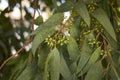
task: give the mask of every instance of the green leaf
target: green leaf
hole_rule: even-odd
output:
[[[51,80],[59,80],[60,70],[59,72],[60,68],[60,55],[57,49],[58,48],[54,48],[51,52],[50,55],[51,53],[51,57],[49,63],[50,67],[49,65],[50,69],[50,72]]]
[[[49,65],[47,67],[48,71],[50,74],[49,73],[51,80],[59,80],[60,70],[59,72],[60,68],[60,55],[57,49],[58,48],[54,48],[49,54],[47,59],[47,63],[49,63],[45,65]],[[46,71],[45,73],[47,73]],[[46,77],[46,79],[47,79],[47,78]]]
[[[69,41],[67,47],[71,60],[74,60],[72,61],[76,60],[76,58],[80,55],[80,51],[78,47],[78,45],[74,38],[70,37],[69,36]]]
[[[39,54],[38,59],[38,66],[41,72],[44,71],[45,63],[46,60],[49,52],[50,51],[48,47],[46,46],[48,45],[43,44],[45,45],[42,45],[41,44],[40,49],[38,49],[38,56]]]
[[[114,40],[111,35],[108,34],[110,33],[105,32],[105,34],[109,43],[111,49],[117,49],[117,41]]]
[[[93,66],[91,66],[91,67],[87,74],[85,78],[85,80],[101,80],[103,72],[103,68],[101,62],[101,61],[96,62],[98,63],[93,64]]]
[[[91,56],[87,53],[83,53],[82,55],[81,53],[81,57],[78,63],[76,74],[79,74],[82,70],[88,61],[90,57]]]
[[[48,37],[49,36],[53,35],[55,33],[57,25],[58,25],[62,22],[63,18],[63,14],[62,13],[58,13],[52,16],[44,23],[40,26],[39,26],[37,30],[36,30],[32,33],[33,35],[36,34],[36,35],[33,41],[32,46],[32,50],[34,56],[36,51],[36,50],[40,44],[41,43],[45,40],[44,39]]]
[[[61,5],[57,8],[58,12],[64,12],[69,11],[74,7],[74,3],[71,1],[67,1]]]
[[[39,16],[35,19],[34,23],[39,26],[43,23],[43,19],[41,15]]]
[[[31,35],[34,35],[40,32],[45,29],[49,29],[48,30],[53,27],[55,28],[56,26],[61,24],[64,18],[64,17],[63,13],[57,13],[53,15],[47,20],[47,21],[42,24],[34,31],[33,31]]]
[[[71,27],[70,32],[71,36],[75,38],[76,40],[78,38],[79,34],[79,28],[73,24]]]
[[[103,26],[103,27],[108,34],[109,32],[109,34],[116,42],[116,36],[112,25],[109,18],[108,17],[104,10],[100,8],[96,9],[92,14]]]
[[[75,10],[79,13],[82,18],[86,23],[89,27],[90,25],[90,18],[87,8],[85,4],[82,0],[80,0],[76,3],[75,8]]]
[[[35,64],[31,64],[27,66],[19,76],[16,80],[31,80],[35,75],[37,66],[36,68]]]
[[[60,65],[60,72],[64,79],[67,80],[72,80],[72,75],[68,66],[62,54],[61,53],[60,63],[61,67]]]
[[[18,78],[16,77],[20,77],[19,76],[23,71],[25,68],[28,61],[28,55],[24,56],[26,55],[19,55],[18,58],[17,62],[13,65],[15,66],[12,66],[12,70],[11,75],[9,79],[10,80],[16,80]]]
[[[57,0],[52,0],[52,2],[55,8],[57,8]]]
[[[84,68],[83,69],[80,75],[78,76],[80,76],[88,71],[91,66],[96,62],[100,55],[101,50],[99,46],[93,53],[90,58],[88,62]]]
[[[89,59],[92,52],[93,52],[93,48],[90,47],[88,43],[89,38],[90,39],[94,39],[94,36],[92,32],[90,34],[86,35],[85,34],[85,38],[81,44],[83,43],[84,44],[80,47],[82,47],[81,50],[81,54],[80,58],[78,62],[78,65],[76,73],[79,74],[84,67],[87,63]]]

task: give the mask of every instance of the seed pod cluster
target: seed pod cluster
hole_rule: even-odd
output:
[[[89,13],[91,13],[98,7],[97,3],[93,2],[91,2],[91,3],[87,5],[87,6]]]
[[[67,44],[69,39],[68,38],[68,37],[61,33],[56,36],[55,35],[53,36],[48,36],[45,40],[45,44],[46,42],[49,47],[59,46],[60,45],[61,46]]]
[[[96,41],[95,39],[91,39],[87,40],[90,42],[87,43],[91,46],[89,47],[99,47],[101,43],[100,41]]]
[[[96,32],[97,33],[101,32],[102,34],[104,31],[104,29],[103,29],[101,24],[94,18],[91,19],[92,25],[91,23],[92,30]]]

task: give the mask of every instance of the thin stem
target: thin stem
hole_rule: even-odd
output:
[[[36,4],[37,0],[34,0],[34,13],[32,19],[32,31],[34,31],[34,21],[35,15],[37,8]]]
[[[21,53],[20,52],[24,49],[27,44],[24,45],[24,46],[19,49],[16,53],[5,60],[0,67],[0,71],[4,66],[5,64],[17,55]]]
[[[107,52],[111,63],[112,63],[111,66],[117,78],[120,79],[120,78],[116,69],[113,63],[113,60],[111,55],[109,51]]]

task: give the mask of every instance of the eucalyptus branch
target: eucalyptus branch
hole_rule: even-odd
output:
[[[27,45],[32,41],[28,42],[27,40],[27,43],[26,43],[14,54],[8,58],[1,64],[0,69],[1,70],[7,62],[8,62],[12,59],[17,55],[21,53],[20,52],[24,49],[26,45]]]
[[[37,4],[37,0],[34,0],[34,13],[32,19],[32,31],[34,31],[34,22],[35,14],[37,9],[36,2]]]

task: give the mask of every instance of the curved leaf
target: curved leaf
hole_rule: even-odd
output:
[[[100,8],[96,9],[92,14],[103,26],[103,27],[108,34],[109,32],[109,34],[116,42],[116,36],[112,25],[109,18],[108,17],[104,10]]]
[[[60,63],[61,66],[60,67],[60,72],[64,79],[67,80],[72,80],[72,75],[68,66],[62,54],[61,53],[61,57],[60,60],[61,58]]]
[[[80,75],[79,76],[87,72],[92,65],[96,62],[100,55],[101,50],[99,46],[93,53],[88,61],[88,62],[84,68],[83,69]]]
[[[48,75],[50,76],[51,80],[59,80],[60,70],[59,72],[60,68],[60,55],[57,49],[58,48],[54,48],[49,54],[47,60],[46,68],[49,70],[45,71],[45,73],[49,73]],[[47,74],[45,74],[46,76],[45,75],[46,78],[45,79],[47,80],[48,77]]]
[[[92,66],[91,67],[86,76],[85,80],[101,80],[103,72],[103,68],[101,62],[102,61],[99,61]]]
[[[75,10],[79,13],[82,18],[86,23],[89,27],[90,25],[90,18],[89,13],[85,4],[82,0],[80,0],[76,3],[75,8]]]
[[[48,37],[49,34],[49,36],[53,35],[53,32],[54,34],[56,30],[55,30],[57,25],[59,25],[62,21],[64,17],[62,13],[58,13],[52,16],[44,23],[40,26],[39,25],[38,29],[33,32],[32,35],[35,35],[36,33],[36,35],[33,41],[32,46],[32,51],[34,56],[36,50],[40,44],[42,42],[43,42],[46,37]]]
[[[50,67],[49,65],[50,71],[51,80],[59,80],[59,74],[60,76],[59,72],[60,74],[59,68],[60,70],[60,55],[57,49],[58,48],[54,48],[51,52],[50,55],[51,53],[51,57],[49,63]]]
[[[43,19],[41,15],[36,18],[34,23],[39,26],[39,25],[43,23]]]
[[[57,8],[58,12],[64,12],[69,11],[74,7],[74,3],[71,1],[67,1],[61,5]]]
[[[79,51],[78,45],[74,38],[70,37],[69,36],[69,41],[67,47],[71,60],[73,60],[73,61],[77,59],[77,58],[80,54],[80,49]]]

